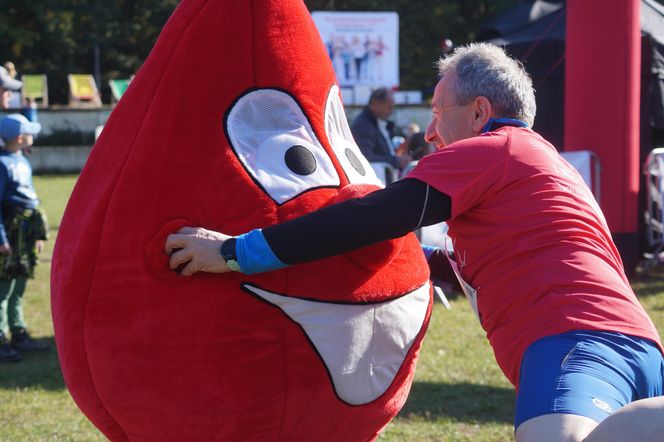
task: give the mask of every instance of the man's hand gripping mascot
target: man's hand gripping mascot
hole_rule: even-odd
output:
[[[147,61],[112,114],[77,183],[59,230],[52,270],[52,306],[57,345],[66,384],[79,407],[106,436],[115,441],[223,440],[228,441],[364,441],[373,439],[403,405],[412,381],[415,363],[431,310],[431,293],[426,262],[413,234],[344,255],[254,276],[240,274],[179,276],[170,270],[162,250],[166,236],[187,225],[236,234],[296,217],[322,206],[366,194],[376,188],[377,179],[351,137],[330,62],[306,8],[300,0],[183,0],[166,26]]]

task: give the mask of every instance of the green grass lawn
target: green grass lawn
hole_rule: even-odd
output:
[[[490,442],[511,440],[514,391],[498,369],[485,336],[464,298],[451,300],[452,307],[449,311],[436,303],[428,334],[425,340],[411,393],[405,407],[380,437],[380,441],[467,441]],[[28,355],[20,364],[0,364],[0,441],[86,441],[105,440],[76,407],[64,386],[54,345],[49,296],[50,260],[54,242],[65,205],[76,178],[72,176],[35,177],[35,185],[51,224],[51,238],[42,257],[35,279],[29,282],[24,303],[26,317],[34,336],[51,344],[52,349],[49,353]],[[633,284],[660,331],[664,330],[664,273],[652,278],[643,278]]]

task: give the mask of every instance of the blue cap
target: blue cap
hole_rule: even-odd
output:
[[[36,122],[31,122],[24,116],[22,114],[14,113],[15,114],[10,114],[0,119],[0,138],[7,140],[12,140],[19,137],[22,134],[36,134],[40,132],[41,128],[41,124]]]

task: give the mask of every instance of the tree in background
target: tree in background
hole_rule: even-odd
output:
[[[47,74],[49,84],[49,98],[51,103],[66,103],[68,96],[67,73],[95,73],[95,48],[98,48],[101,88],[104,102],[109,102],[108,80],[112,78],[127,78],[138,70],[149,53],[166,21],[180,1],[173,0],[0,0],[0,63],[10,60],[14,62],[20,74]],[[428,90],[434,85],[436,73],[434,64],[440,53],[439,45],[442,39],[449,38],[456,44],[472,41],[482,23],[515,4],[517,0],[367,0],[304,0],[309,10],[370,11],[396,11],[400,17],[400,76],[402,89]]]
[[[177,4],[178,0],[115,0],[103,1],[69,0],[0,0],[0,10],[5,11],[0,17],[0,58],[3,62],[9,60],[14,62],[19,73],[42,73],[48,76],[50,102],[55,103],[66,103],[68,98],[67,73],[94,73],[95,61],[95,45],[99,48],[102,91],[108,103],[109,90],[106,86],[109,78],[127,78],[137,71],[149,53],[162,27]]]

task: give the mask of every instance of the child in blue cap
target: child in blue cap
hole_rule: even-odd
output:
[[[22,114],[10,114],[0,119],[0,138],[3,144],[0,150],[0,362],[15,362],[21,359],[21,351],[44,350],[49,347],[32,339],[27,331],[23,316],[22,299],[28,277],[32,278],[37,260],[36,255],[43,247],[43,240],[47,239],[47,231],[46,220],[42,212],[38,209],[39,201],[32,182],[32,168],[27,158],[23,155],[22,150],[30,147],[33,142],[33,136],[41,130],[41,124],[29,121]],[[11,332],[11,341],[6,340],[5,333],[7,329]]]

